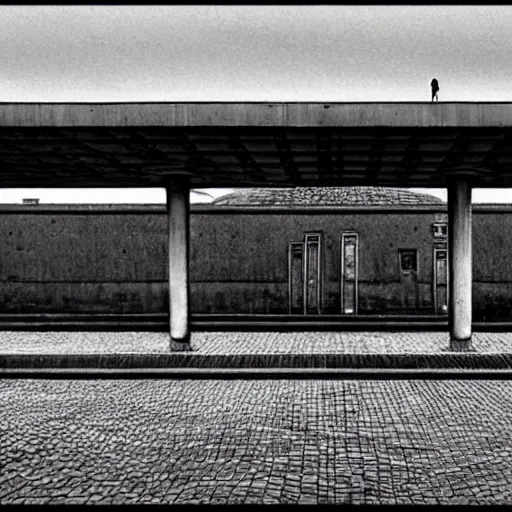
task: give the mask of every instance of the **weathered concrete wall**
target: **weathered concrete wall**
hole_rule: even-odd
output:
[[[508,214],[490,213],[473,214],[473,318],[478,321],[501,320],[512,320],[512,211]]]
[[[432,224],[443,212],[409,212],[379,213],[272,214],[194,212],[191,219],[191,304],[193,313],[288,313],[288,242],[303,240],[304,232],[321,232],[323,236],[323,263],[322,312],[334,314],[340,312],[340,236],[343,231],[359,232],[359,312],[389,312],[409,310],[399,269],[398,249],[418,249],[418,280],[419,296],[418,311],[430,312],[432,307]],[[166,213],[60,213],[50,212],[27,213],[2,211],[0,218],[0,313],[31,312],[132,313],[166,313],[168,308],[167,219]],[[512,319],[512,213],[480,213],[474,211],[474,319]]]
[[[0,236],[3,242],[0,247],[0,307],[2,312],[113,312],[118,313],[166,311],[167,300],[167,271],[166,215],[78,214],[15,214],[5,213],[0,216]]]
[[[193,297],[195,307],[200,311],[219,311],[207,302],[213,300],[220,304],[229,304],[232,312],[286,313],[288,309],[288,242],[302,241],[305,232],[321,232],[323,237],[323,313],[336,313],[340,312],[340,238],[342,232],[353,231],[360,233],[359,261],[360,305],[362,310],[386,309],[403,307],[398,254],[400,248],[418,248],[419,270],[418,279],[422,290],[432,282],[432,241],[431,224],[435,219],[435,214],[393,214],[369,216],[365,214],[333,214],[317,215],[295,214],[259,215],[258,214],[221,215],[195,214],[192,224],[191,278],[197,289],[199,281],[203,286],[203,294]],[[432,307],[431,294],[421,293],[423,309]],[[381,301],[371,300],[377,295]]]

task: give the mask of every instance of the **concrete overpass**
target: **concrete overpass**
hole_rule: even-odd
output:
[[[450,332],[453,347],[468,348],[471,337],[471,187],[512,187],[512,104],[506,103],[130,103],[84,104],[0,103],[0,179],[3,187],[165,187],[167,191],[169,218],[170,333],[174,349],[187,349],[189,336],[188,245],[189,189],[193,187],[296,186],[340,186],[359,185],[448,188],[450,284]]]

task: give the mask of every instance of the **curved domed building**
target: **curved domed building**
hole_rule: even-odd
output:
[[[433,195],[416,193],[405,189],[386,187],[375,187],[354,186],[350,187],[307,187],[285,188],[259,188],[241,189],[215,199],[212,204],[216,205],[237,206],[255,206],[259,205],[274,206],[288,206],[292,207],[303,206],[373,206],[435,204],[444,203],[441,199]]]

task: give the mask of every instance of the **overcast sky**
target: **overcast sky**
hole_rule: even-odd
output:
[[[439,101],[512,101],[512,6],[178,6],[4,6],[0,9],[0,102],[118,101],[430,101],[430,79],[436,77],[440,83]],[[0,190],[0,202],[16,202],[34,193],[45,202],[77,201],[92,202],[100,197],[97,191],[59,191],[48,195],[51,191],[8,191]],[[127,191],[113,194],[111,189],[104,197],[120,201],[164,202],[163,190]],[[503,201],[509,198],[487,192],[475,191],[474,201]]]

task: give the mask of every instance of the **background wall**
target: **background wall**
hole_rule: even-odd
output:
[[[424,308],[432,307],[430,284],[432,280],[432,241],[431,224],[435,219],[435,214],[333,214],[315,215],[299,214],[265,214],[245,213],[236,215],[194,214],[192,226],[191,272],[194,310],[206,312],[288,313],[288,242],[302,241],[306,232],[321,232],[323,237],[323,313],[340,313],[340,238],[343,231],[355,231],[359,232],[359,309],[368,311],[401,307],[403,303],[398,258],[398,248],[417,248],[419,263],[420,305]]]
[[[481,213],[473,216],[473,299],[474,308],[473,315],[474,321],[512,320],[512,210],[509,209],[507,213]]]
[[[114,312],[118,313],[166,311],[167,291],[167,259],[165,215],[99,214],[53,214],[5,214],[0,216],[0,236],[3,242],[0,248],[0,307],[2,312]]]
[[[191,221],[191,304],[193,313],[288,313],[288,242],[303,240],[304,232],[321,231],[323,236],[323,312],[334,314],[340,311],[339,283],[340,275],[340,236],[343,231],[357,231],[359,235],[359,312],[393,312],[404,307],[404,290],[399,271],[398,249],[418,249],[419,311],[429,312],[432,307],[432,223],[447,215],[441,206],[438,212],[406,210],[393,213],[315,213],[235,214],[223,209],[203,207],[193,209]],[[56,211],[49,206],[13,206],[0,214],[0,313],[47,312],[74,313],[166,313],[168,309],[167,217],[162,208],[122,208]],[[473,232],[474,244],[474,318],[479,320],[512,319],[512,263],[508,257],[512,252],[512,212],[481,213],[475,207]]]

